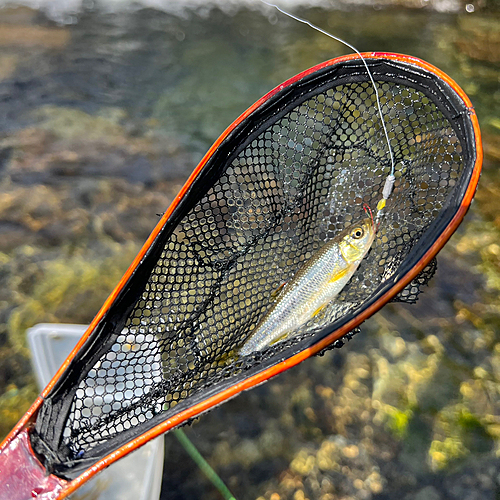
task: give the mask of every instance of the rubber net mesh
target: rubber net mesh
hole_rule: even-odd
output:
[[[375,209],[390,168],[388,149],[377,110],[374,91],[368,81],[334,86],[307,99],[270,124],[224,167],[225,171],[182,220],[168,240],[142,294],[113,345],[105,352],[78,386],[63,433],[63,442],[77,458],[119,433],[147,423],[151,418],[170,412],[175,405],[223,379],[231,378],[263,359],[280,355],[284,350],[362,304],[384,280],[390,278],[417,241],[445,205],[463,169],[462,146],[448,120],[426,95],[403,84],[378,82],[383,114],[396,160],[396,183],[372,249],[334,303],[287,339],[262,352],[242,358],[237,353],[275,298],[274,290],[289,279],[326,242],[352,222],[365,217],[363,202]],[[418,294],[418,281],[405,291],[410,300]]]

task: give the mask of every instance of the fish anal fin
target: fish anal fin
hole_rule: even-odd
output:
[[[327,304],[324,304],[315,310],[311,317],[311,319],[315,317],[322,311],[323,311]]]
[[[271,346],[287,338],[289,334],[289,332],[286,332],[284,333],[275,339],[270,342],[269,345],[270,346]]]

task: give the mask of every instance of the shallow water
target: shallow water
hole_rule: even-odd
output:
[[[234,119],[268,90],[307,67],[347,52],[343,47],[302,25],[257,6],[226,9],[190,8],[168,12],[152,9],[119,9],[109,13],[89,7],[62,18],[72,24],[58,24],[39,11],[24,9],[0,9],[0,432],[5,435],[36,395],[25,339],[26,328],[40,322],[89,323],[132,259],[203,153]],[[477,198],[461,228],[438,257],[438,272],[415,306],[389,305],[362,326],[362,332],[344,348],[309,361],[204,416],[187,433],[239,498],[292,499],[497,499],[500,492],[500,238],[500,173],[500,15],[493,13],[447,13],[392,6],[379,10],[368,7],[338,10],[302,7],[297,12],[365,51],[377,50],[407,53],[425,59],[450,75],[466,90],[478,112],[484,137],[486,158]],[[172,437],[167,436],[163,499],[219,498]]]

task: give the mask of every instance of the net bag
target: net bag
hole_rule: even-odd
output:
[[[4,444],[4,449],[22,432],[44,469],[59,481],[54,498],[62,498],[102,468],[157,435],[183,423],[248,388],[262,382],[332,345],[339,346],[341,339],[390,300],[413,301],[436,267],[433,259],[464,217],[477,186],[482,158],[478,121],[468,98],[451,79],[429,64],[408,56],[372,53],[364,55],[377,86],[395,163],[395,184],[370,251],[334,302],[284,340],[245,356],[238,353],[274,300],[274,291],[291,279],[304,262],[351,223],[365,217],[363,204],[375,210],[392,163],[369,76],[358,55],[338,58],[309,69],[276,88],[251,107],[227,129],[207,153],[62,368]]]

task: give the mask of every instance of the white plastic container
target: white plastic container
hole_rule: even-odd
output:
[[[103,500],[158,500],[160,495],[163,468],[164,446],[163,436],[160,436],[122,459],[116,462],[92,479],[71,496],[72,500],[88,498]],[[87,328],[85,325],[59,324],[38,324],[28,330],[28,341],[32,354],[32,361],[35,374],[40,389],[46,386],[78,341]]]

